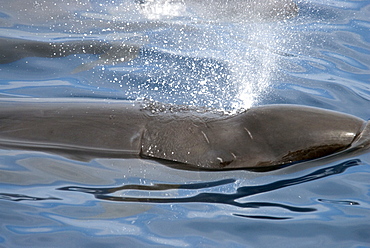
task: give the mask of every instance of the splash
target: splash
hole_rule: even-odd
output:
[[[115,33],[119,33],[126,29],[135,34],[147,37],[145,44],[141,45],[139,58],[124,64],[116,65],[107,69],[103,67],[100,77],[105,79],[125,90],[126,97],[133,99],[139,99],[146,98],[167,103],[182,104],[227,110],[234,109],[247,109],[259,103],[260,97],[268,94],[276,71],[278,70],[280,57],[284,56],[285,51],[283,39],[287,39],[284,35],[284,22],[275,19],[289,18],[296,14],[296,5],[283,5],[291,1],[285,1],[277,8],[286,8],[281,15],[274,15],[270,13],[274,8],[276,1],[268,1],[265,7],[268,11],[262,15],[261,7],[257,10],[249,6],[254,2],[247,1],[248,6],[238,6],[246,11],[239,11],[237,17],[230,18],[231,11],[235,8],[236,2],[220,1],[211,2],[211,6],[200,4],[196,1],[152,0],[137,1],[123,1],[113,7],[107,8],[109,15],[104,15],[105,22],[111,18],[116,28],[110,29]],[[224,9],[217,5],[224,3]]]
[[[136,1],[141,5],[139,7],[142,14],[150,20],[160,20],[164,18],[168,18],[177,17],[182,15],[186,12],[186,8],[184,4],[180,1],[158,0],[138,0],[140,1]]]
[[[282,55],[281,51],[285,51],[284,44],[281,38],[282,34],[284,35],[284,30],[280,23],[259,23],[241,27],[235,38],[242,44],[236,49],[230,49],[230,53],[231,55],[229,60],[232,70],[233,81],[238,85],[238,92],[233,107],[236,108],[243,108],[247,109],[258,104],[261,97],[269,93],[272,82],[275,76],[275,72],[279,69],[280,64],[279,63]]]

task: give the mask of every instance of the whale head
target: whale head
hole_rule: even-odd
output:
[[[353,142],[359,135],[364,127],[364,120],[349,115],[316,108],[290,105],[272,105],[253,108],[235,116],[213,119],[182,117],[177,116],[171,120],[167,118],[157,122],[149,123],[143,136],[142,145],[142,155],[180,162],[202,169],[211,169],[219,170],[241,168],[273,167],[300,161],[310,160],[332,154],[350,147]]]

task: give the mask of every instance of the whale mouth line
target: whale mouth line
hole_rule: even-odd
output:
[[[370,129],[370,121],[366,121],[368,122],[364,122],[363,124],[356,134],[351,143],[352,146],[356,144],[362,140],[363,138],[363,134],[365,134],[367,129]]]
[[[299,150],[292,152],[291,151],[282,158],[282,164],[293,163],[291,162],[298,161],[304,161],[321,157],[327,156],[327,155],[342,151],[350,147],[350,144],[346,146],[344,146],[341,144],[329,144],[331,145],[326,145],[314,146],[304,149]]]

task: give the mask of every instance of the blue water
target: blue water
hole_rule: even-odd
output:
[[[129,61],[118,63],[112,61],[96,63],[100,56],[92,54],[71,54],[65,57],[55,56],[24,57],[0,64],[0,97],[35,97],[42,98],[75,97],[121,99],[133,100],[147,98],[163,102],[227,109],[245,108],[264,104],[287,103],[314,106],[351,114],[367,120],[370,116],[370,1],[325,1],[315,0],[298,2],[300,11],[297,17],[283,21],[255,22],[241,18],[229,22],[227,16],[216,20],[198,17],[196,13],[169,4],[169,10],[158,5],[145,10],[136,8],[137,2],[129,0],[54,1],[0,0],[0,38],[16,38],[42,42],[95,41],[133,45],[140,48],[139,54]],[[97,159],[87,162],[76,161],[52,154],[21,150],[0,150],[0,247],[370,247],[370,152],[346,154],[293,165],[282,169],[268,172],[256,172],[245,170],[218,172],[189,171],[176,169],[170,162],[142,159]],[[80,70],[81,64],[93,65]]]

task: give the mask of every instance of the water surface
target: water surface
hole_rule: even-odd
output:
[[[223,16],[217,18],[201,9],[197,11],[161,0],[143,9],[137,7],[139,1],[124,0],[118,1],[93,0],[89,1],[11,1],[0,0],[0,37],[57,43],[64,42],[95,41],[117,45],[123,44],[138,47],[140,53],[128,61],[119,61],[133,54],[122,53],[106,62],[99,60],[99,55],[87,53],[71,54],[67,56],[25,57],[0,64],[0,97],[36,97],[43,98],[74,97],[134,100],[144,98],[165,102],[218,108],[230,110],[266,104],[285,103],[315,106],[351,114],[368,120],[370,116],[370,32],[370,1],[302,1],[297,3],[300,9],[298,16],[284,21],[278,20],[254,21],[244,17],[230,18]],[[370,152],[347,154],[293,165],[276,171],[258,172],[244,170],[217,172],[179,170],[174,163],[144,159],[98,159],[82,162],[47,153],[16,150],[0,150],[0,247],[67,247],[97,247],[317,247],[370,247]]]

